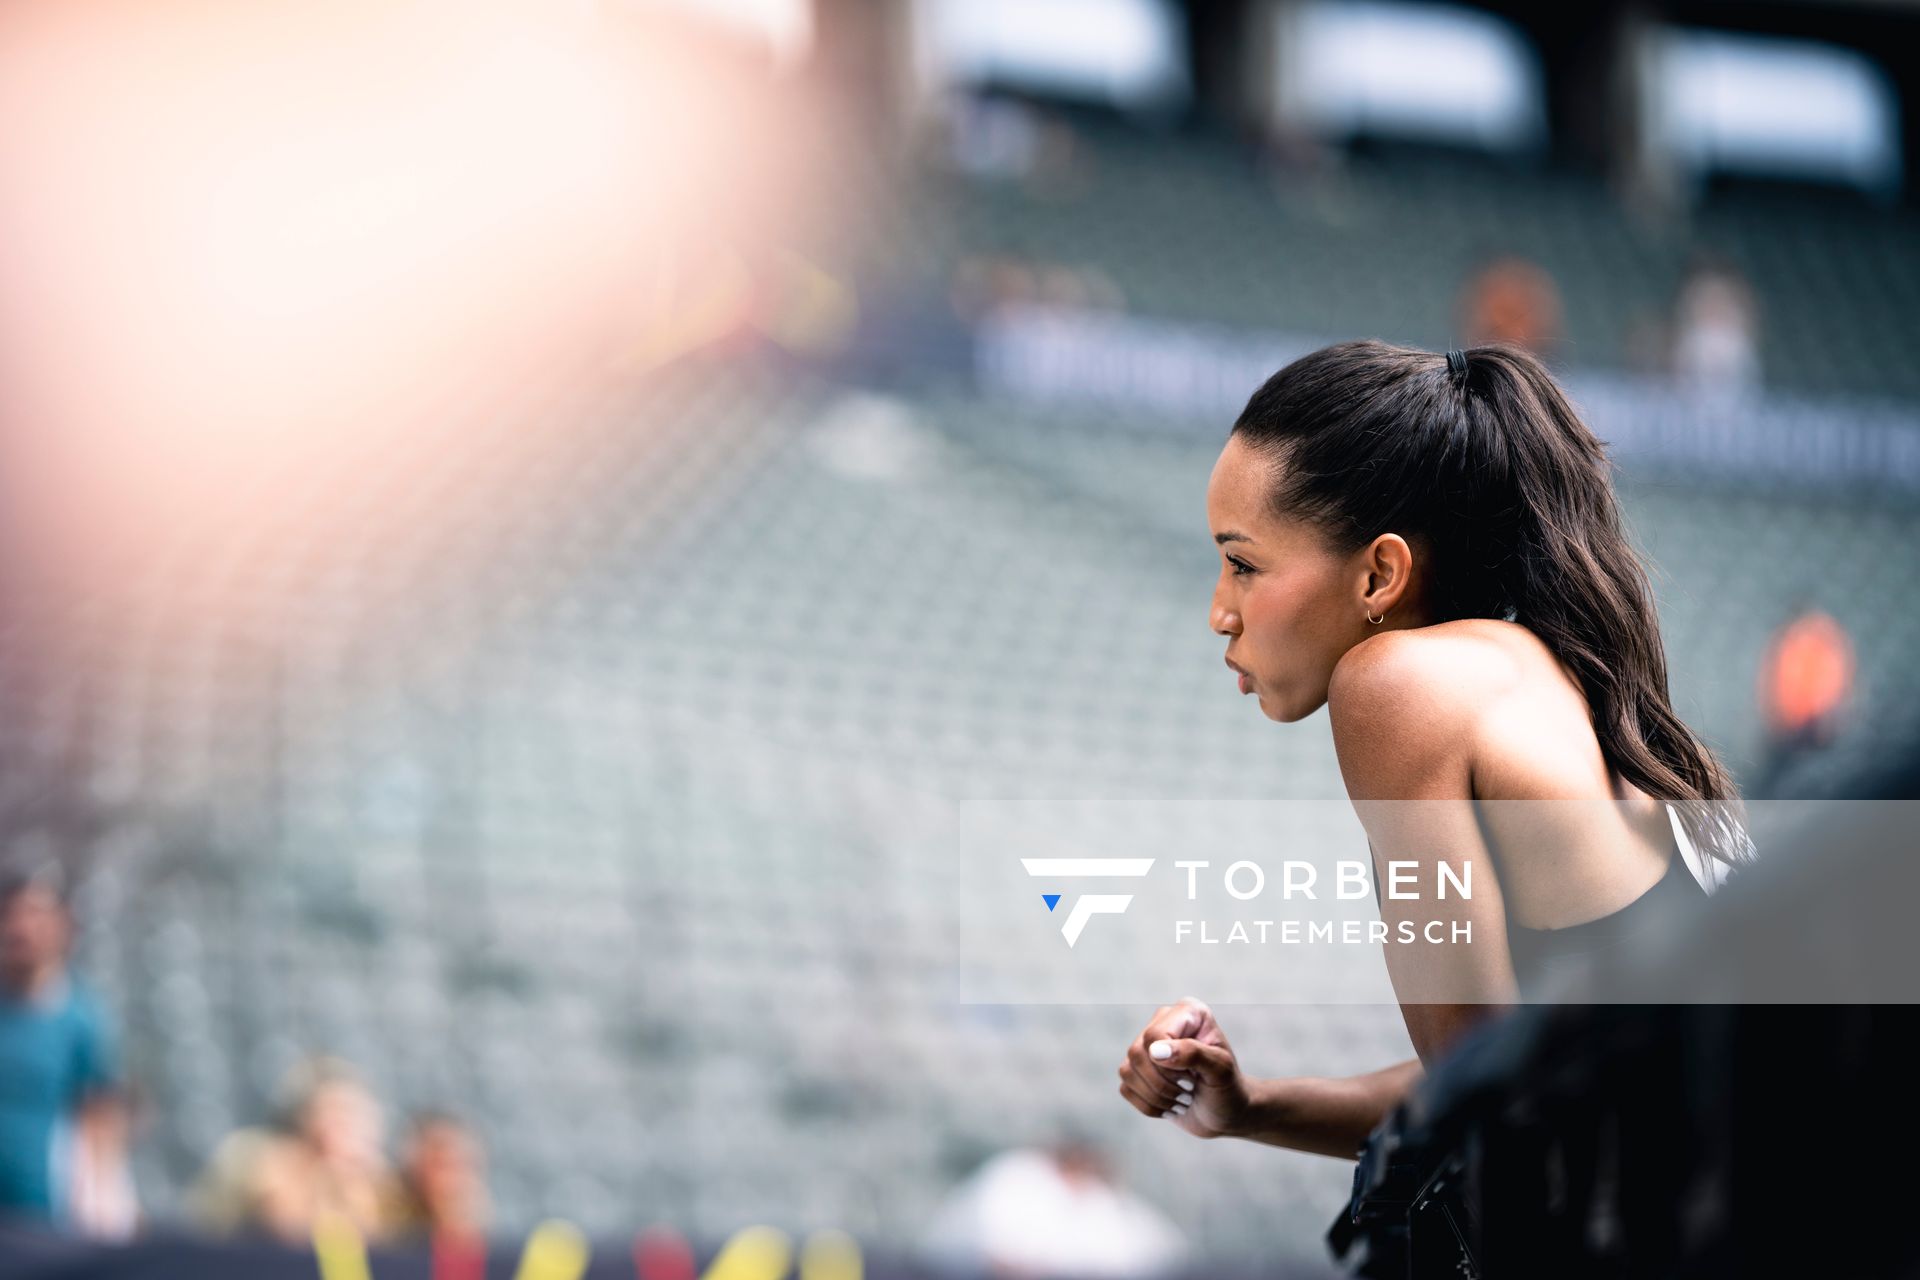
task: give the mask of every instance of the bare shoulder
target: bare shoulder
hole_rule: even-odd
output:
[[[1479,740],[1482,721],[1536,676],[1539,656],[1552,660],[1539,640],[1519,624],[1491,619],[1465,619],[1421,628],[1380,633],[1351,648],[1336,665],[1329,687],[1328,705],[1337,751],[1350,795],[1357,799],[1465,797],[1471,794],[1473,744]]]
[[[1329,705],[1344,704],[1335,714],[1394,710],[1397,719],[1415,714],[1448,719],[1471,713],[1491,699],[1519,687],[1528,677],[1527,648],[1547,653],[1540,641],[1519,624],[1493,619],[1464,619],[1415,629],[1387,632],[1371,637],[1350,649],[1335,666],[1329,688]]]

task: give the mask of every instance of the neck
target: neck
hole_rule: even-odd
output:
[[[1374,633],[1384,631],[1417,629],[1437,624],[1439,620],[1423,604],[1404,602],[1389,613],[1383,624],[1369,624],[1368,631]]]
[[[4,985],[9,994],[22,1001],[31,1000],[43,994],[60,976],[61,966],[57,960],[6,974],[4,980]]]

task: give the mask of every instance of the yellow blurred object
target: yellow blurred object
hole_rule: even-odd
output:
[[[656,274],[654,286],[641,295],[640,329],[628,352],[629,372],[636,372],[664,366],[681,356],[744,329],[751,321],[755,281],[747,262],[737,251],[716,247],[691,255],[691,262],[673,262]]]
[[[781,1280],[787,1273],[792,1261],[792,1243],[785,1233],[769,1226],[754,1226],[741,1230],[724,1246],[703,1275],[702,1280]]]
[[[312,1237],[321,1280],[371,1280],[363,1239],[351,1221],[338,1213],[324,1212],[315,1218]]]
[[[761,328],[778,344],[805,354],[830,354],[845,348],[852,334],[859,312],[856,294],[849,284],[796,253],[782,251],[776,260],[780,268],[776,282],[778,287],[760,319]]]
[[[829,1229],[815,1232],[808,1237],[802,1250],[800,1270],[801,1280],[863,1280],[863,1255],[853,1237],[842,1231]]]
[[[588,1243],[578,1229],[565,1221],[548,1220],[538,1225],[529,1237],[516,1276],[517,1280],[576,1280],[585,1271],[590,1255]]]

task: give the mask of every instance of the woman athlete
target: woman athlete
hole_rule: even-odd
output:
[[[1210,617],[1241,687],[1271,720],[1294,722],[1327,705],[1342,777],[1378,859],[1393,855],[1478,864],[1472,901],[1459,907],[1477,945],[1388,950],[1388,968],[1417,1057],[1356,1078],[1247,1077],[1208,1006],[1192,998],[1158,1009],[1119,1067],[1120,1093],[1137,1109],[1204,1138],[1231,1136],[1350,1159],[1430,1063],[1469,1028],[1522,998],[1567,938],[1603,948],[1611,927],[1658,897],[1701,895],[1677,850],[1669,808],[1700,855],[1731,866],[1749,855],[1737,793],[1726,769],[1671,710],[1665,658],[1644,568],[1623,534],[1604,450],[1542,365],[1521,349],[1495,344],[1441,354],[1357,340],[1315,351],[1274,374],[1248,401],[1214,467],[1207,492],[1208,519],[1222,560]],[[1477,800],[1589,801],[1535,808],[1564,815],[1549,859],[1503,856],[1498,825],[1476,820]],[[1468,802],[1421,806],[1417,839],[1400,807],[1375,800]]]

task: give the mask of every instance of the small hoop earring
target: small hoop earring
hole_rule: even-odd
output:
[[[1373,617],[1370,612],[1366,615],[1369,623],[1376,625],[1384,623],[1384,614],[1379,617]]]

